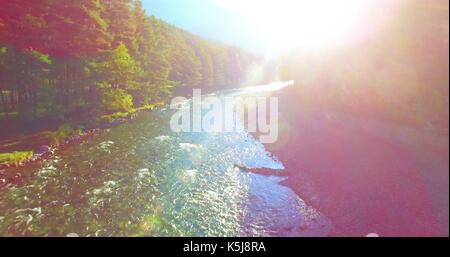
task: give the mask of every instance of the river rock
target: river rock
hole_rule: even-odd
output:
[[[36,151],[36,154],[39,155],[46,155],[51,153],[52,152],[52,148],[46,145],[42,145],[44,146],[40,146]]]

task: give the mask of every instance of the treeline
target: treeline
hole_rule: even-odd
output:
[[[428,1],[410,0],[403,3],[396,16],[384,24],[377,33],[363,41],[349,45],[345,48],[332,53],[306,53],[298,51],[294,54],[287,55],[281,58],[281,78],[286,79],[294,79],[299,89],[289,96],[294,98],[297,106],[301,104],[305,108],[318,108],[351,112],[365,116],[385,119],[400,123],[429,128],[448,135],[449,109],[449,36],[448,32],[449,12],[449,2],[445,0]]]
[[[42,0],[38,1],[0,0],[0,118],[15,116],[34,119],[49,118],[64,120],[75,118],[79,119],[131,110],[138,107],[148,106],[167,101],[174,93],[188,93],[190,88],[200,87],[209,91],[228,87],[236,87],[248,80],[247,69],[260,61],[257,57],[235,48],[208,41],[172,26],[154,17],[148,17],[139,0],[91,0],[69,1]]]

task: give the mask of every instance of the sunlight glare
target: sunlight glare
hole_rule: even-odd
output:
[[[255,30],[267,40],[275,51],[284,50],[292,48],[317,49],[321,49],[338,46],[354,39],[363,31],[365,20],[370,13],[374,6],[379,1],[373,0],[343,0],[339,1],[333,0],[213,0],[222,7],[230,10],[238,12],[247,17],[255,24]]]

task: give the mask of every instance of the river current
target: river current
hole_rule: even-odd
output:
[[[54,156],[40,164],[19,168],[20,173],[28,174],[27,180],[19,185],[9,185],[0,190],[0,236],[64,236],[70,234],[82,236],[326,236],[331,226],[328,219],[301,199],[290,188],[280,184],[285,178],[278,175],[278,171],[284,169],[284,165],[268,152],[255,136],[242,129],[227,133],[175,133],[170,130],[169,121],[174,112],[169,107],[149,113],[144,113],[134,120],[103,132],[99,135],[86,141],[57,150]],[[228,91],[215,94],[221,96],[266,93],[283,89],[279,85],[274,87],[269,85]],[[252,168],[264,168],[273,170],[273,175],[267,176],[244,171],[241,167]]]

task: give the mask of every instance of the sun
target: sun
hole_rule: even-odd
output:
[[[239,12],[249,18],[255,24],[254,28],[271,47],[274,50],[284,50],[292,48],[315,49],[322,49],[336,47],[346,43],[357,38],[364,32],[365,26],[369,23],[368,18],[371,13],[374,9],[375,5],[380,3],[380,0],[212,0],[219,4],[225,8]]]

